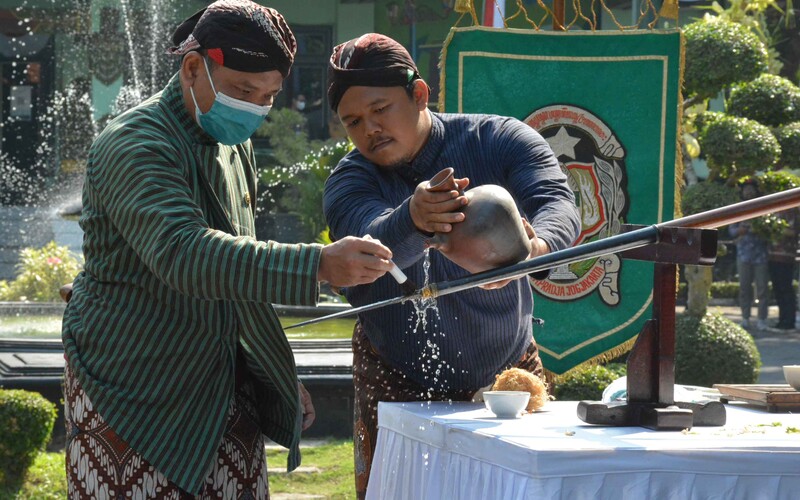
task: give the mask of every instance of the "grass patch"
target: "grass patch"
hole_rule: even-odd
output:
[[[286,335],[290,340],[321,339],[327,340],[334,339],[351,339],[355,322],[355,318],[337,318],[292,329],[285,331]],[[279,318],[281,323],[284,327],[304,321],[312,318],[306,317],[281,316]]]
[[[0,320],[0,338],[55,339],[61,339],[61,328],[62,316],[2,316]]]
[[[269,467],[283,469],[282,473],[271,472],[269,478],[270,493],[274,495],[280,493],[295,494],[320,495],[334,499],[355,499],[353,452],[353,440],[333,440],[326,444],[302,449],[302,467],[316,468],[320,470],[313,472],[295,472],[287,474],[285,470],[287,451],[278,449],[267,449],[267,458]],[[65,458],[63,452],[46,452],[38,455],[33,464],[23,485],[19,488],[0,488],[0,500],[51,500],[67,498],[67,486],[65,470]]]
[[[24,483],[19,488],[9,487],[0,488],[0,499],[37,500],[59,500],[67,498],[67,485],[65,467],[65,458],[63,452],[45,452],[38,455],[31,467]]]
[[[311,448],[302,448],[302,462],[301,467],[310,467],[320,469],[316,472],[270,473],[269,480],[270,494],[295,494],[320,495],[333,499],[350,499],[355,497],[353,446],[352,440],[336,440],[329,443]],[[284,470],[287,458],[287,450],[269,449],[267,453],[267,461],[270,469],[280,468]]]
[[[0,320],[0,339],[20,338],[29,339],[61,339],[62,316],[32,316],[2,316]],[[289,330],[285,333],[290,340],[319,339],[323,340],[338,339],[351,339],[355,321],[355,318],[338,318]],[[282,325],[287,326],[306,321],[310,317],[283,316],[279,318]]]

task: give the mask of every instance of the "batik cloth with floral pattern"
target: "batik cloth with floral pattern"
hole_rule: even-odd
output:
[[[427,388],[412,381],[401,371],[387,363],[370,343],[358,321],[353,332],[353,378],[355,390],[354,413],[354,449],[356,492],[359,499],[365,498],[377,434],[377,406],[379,401],[400,402],[423,401],[470,401],[480,387],[473,390],[443,390],[435,388]],[[513,366],[529,371],[544,380],[543,368],[536,343],[531,336],[531,342],[521,359]]]
[[[169,480],[117,435],[97,412],[67,364],[64,383],[66,436],[66,468],[69,499],[181,499],[205,499],[218,498],[244,500],[269,498],[267,468],[263,436],[256,422],[257,414],[251,400],[252,394],[247,383],[238,386],[230,406],[226,427],[214,461],[206,476],[200,492],[196,496],[185,491]]]

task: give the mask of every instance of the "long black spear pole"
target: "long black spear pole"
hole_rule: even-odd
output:
[[[506,266],[448,281],[430,284],[409,295],[397,297],[358,307],[345,310],[285,327],[289,329],[341,317],[351,316],[362,312],[415,299],[435,298],[498,281],[520,277],[529,274],[596,257],[633,249],[657,243],[661,228],[676,227],[711,229],[795,207],[800,206],[800,188],[796,188],[673,220],[645,227],[582,245],[554,252]]]

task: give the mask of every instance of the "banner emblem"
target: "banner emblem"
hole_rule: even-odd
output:
[[[581,230],[575,245],[618,234],[627,213],[629,201],[627,190],[627,174],[625,164],[626,151],[612,130],[599,118],[587,110],[571,105],[560,104],[543,107],[530,114],[524,121],[544,137],[554,152],[574,194],[581,217]],[[619,305],[621,297],[619,284],[622,262],[616,255],[608,255],[559,267],[554,270],[546,281],[532,280],[533,288],[540,294],[557,301],[572,301],[590,294],[597,290],[602,301],[609,306]]]

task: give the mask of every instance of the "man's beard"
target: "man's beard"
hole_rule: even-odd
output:
[[[377,164],[382,170],[391,171],[395,171],[404,168],[409,168],[413,158],[409,155],[396,160],[388,164]]]

